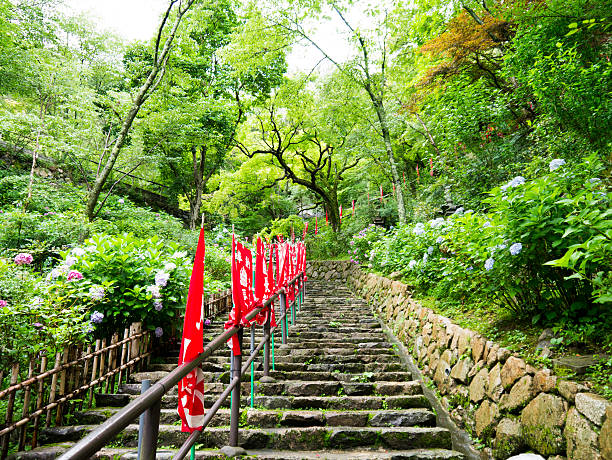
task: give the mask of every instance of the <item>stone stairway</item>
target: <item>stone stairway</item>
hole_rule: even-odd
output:
[[[297,324],[289,327],[289,344],[280,346],[280,330],[276,336],[275,369],[265,379],[261,370],[255,370],[256,393],[253,408],[249,408],[250,374],[243,375],[239,445],[248,451],[244,458],[271,459],[414,459],[440,460],[463,459],[462,454],[452,450],[451,432],[436,426],[436,418],[419,385],[406,370],[365,301],[354,298],[345,287],[336,287],[330,292],[331,285],[309,280],[306,301],[297,317]],[[74,426],[49,429],[44,434],[41,441],[52,444],[28,453],[17,454],[15,458],[51,458],[68,448],[140,393],[140,381],[147,378],[156,381],[176,366],[176,354],[171,355],[150,366],[149,372],[132,374],[133,383],[123,385],[118,395],[96,394],[96,409],[76,414]],[[175,389],[163,398],[157,459],[169,459],[188,436],[180,430],[180,421],[176,411],[177,395]],[[217,450],[228,444],[230,415],[228,399],[199,438],[196,458],[227,458]],[[206,377],[206,406],[210,408],[229,381],[229,350],[224,347],[216,352],[203,366]],[[115,459],[135,459],[139,425],[135,422],[94,458]],[[249,335],[245,330],[244,351],[249,349]],[[257,328],[256,343],[260,340],[261,328]]]

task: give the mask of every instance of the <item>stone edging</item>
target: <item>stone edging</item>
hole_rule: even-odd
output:
[[[474,332],[455,325],[451,320],[423,307],[412,299],[407,285],[374,274],[362,272],[357,266],[347,261],[312,261],[307,264],[307,276],[328,281],[348,282],[355,291],[373,303],[377,314],[389,326],[400,341],[406,345],[412,357],[424,374],[431,377],[441,397],[441,402],[456,423],[489,446],[482,451],[484,457],[504,459],[519,452],[531,449],[550,459],[612,460],[612,403],[593,393],[579,383],[560,379],[549,369],[539,369],[529,365],[517,355]]]

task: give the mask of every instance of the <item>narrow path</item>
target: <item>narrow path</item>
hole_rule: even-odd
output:
[[[365,301],[353,297],[348,289],[310,280],[307,287],[307,295],[296,325],[289,328],[289,344],[276,348],[275,370],[271,372],[271,378],[261,382],[262,371],[255,371],[256,387],[255,408],[243,408],[239,444],[247,450],[250,459],[387,459],[459,460],[464,456],[451,450],[451,433],[447,430],[436,426],[436,418],[418,383],[406,369]],[[118,410],[139,392],[139,381],[145,378],[159,379],[176,366],[176,356],[170,356],[166,363],[152,365],[150,372],[133,375],[135,382],[123,386],[121,395],[97,395],[97,409],[79,414],[76,421],[81,425],[48,430],[46,441],[58,443],[63,450]],[[180,422],[176,412],[177,398],[176,391],[164,397],[157,458],[171,458],[173,450],[179,447],[187,436],[180,432]],[[224,458],[215,451],[228,443],[229,402],[219,411],[199,440],[197,458]],[[206,377],[206,404],[209,408],[229,380],[229,351],[222,348],[204,366]],[[95,458],[134,459],[138,428],[135,423],[122,433],[115,443],[116,448],[107,448]],[[250,375],[246,374],[242,386],[243,404],[248,405]],[[28,455],[16,458],[54,458]]]

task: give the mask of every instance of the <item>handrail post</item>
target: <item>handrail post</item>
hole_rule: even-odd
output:
[[[264,337],[267,337],[265,343],[264,347],[263,368],[263,376],[269,376],[270,364],[270,346],[271,338],[270,340],[271,318],[271,312],[272,306],[270,306],[270,311],[268,312],[266,322],[264,323],[263,330]]]
[[[141,450],[139,460],[155,460],[156,456],[157,445],[159,430],[161,403],[161,397],[157,402],[144,412],[143,417],[143,424]]]
[[[294,295],[294,299],[291,306],[291,322],[292,326],[294,326],[296,321],[296,304],[298,300],[298,298],[299,292]],[[294,291],[295,293],[295,288]]]
[[[139,422],[139,434],[138,439],[137,458],[139,459],[143,458],[141,456],[143,436],[144,431],[145,427],[145,413],[140,415]],[[141,394],[143,394],[150,388],[151,384],[151,379],[146,379],[141,382]]]
[[[238,447],[238,436],[240,413],[240,395],[241,383],[238,383],[232,391],[230,427],[229,440],[229,445],[233,447]],[[233,355],[233,360],[232,381],[237,378],[241,381],[242,353]],[[237,332],[240,350],[242,351],[243,330],[242,328]]]
[[[253,408],[254,406],[254,384],[255,360],[251,361],[250,372],[250,407]],[[255,350],[255,323],[251,324],[250,337],[250,354],[252,355]]]
[[[283,290],[280,294],[280,300],[282,319],[281,330],[282,328],[282,345],[287,344],[287,326],[286,303],[287,299],[285,290]]]

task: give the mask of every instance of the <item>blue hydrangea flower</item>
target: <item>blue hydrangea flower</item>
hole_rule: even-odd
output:
[[[517,176],[500,188],[504,191],[510,187],[516,187],[525,183],[525,178],[521,176]]]
[[[427,252],[430,256],[432,254],[434,249],[433,246],[429,246],[427,250]]]
[[[443,236],[439,236],[436,240],[436,243],[439,244],[440,244],[444,242],[444,238]]]
[[[549,164],[549,168],[551,172],[557,169],[566,163],[564,159],[553,159]]]
[[[155,283],[157,286],[164,287],[166,286],[170,277],[170,274],[163,271],[160,271],[156,273],[155,278]]]
[[[485,268],[488,272],[489,271],[493,268],[495,262],[493,258],[490,258],[485,261]]]
[[[93,286],[89,288],[89,294],[92,299],[97,300],[101,300],[103,299],[105,295],[105,291],[103,287],[101,286]]]
[[[522,244],[520,243],[515,243],[510,246],[509,250],[512,256],[517,255],[522,251]]]
[[[162,301],[157,299],[152,303],[154,303],[154,307],[156,311],[161,311],[163,307],[163,305]]]
[[[408,265],[410,269],[414,269],[414,267],[415,267],[417,263],[416,260],[411,260]]]
[[[413,229],[412,232],[417,235],[421,235],[425,233],[424,223],[417,223]]]
[[[161,327],[157,327],[154,332],[156,337],[159,338],[163,335],[163,329]]]

